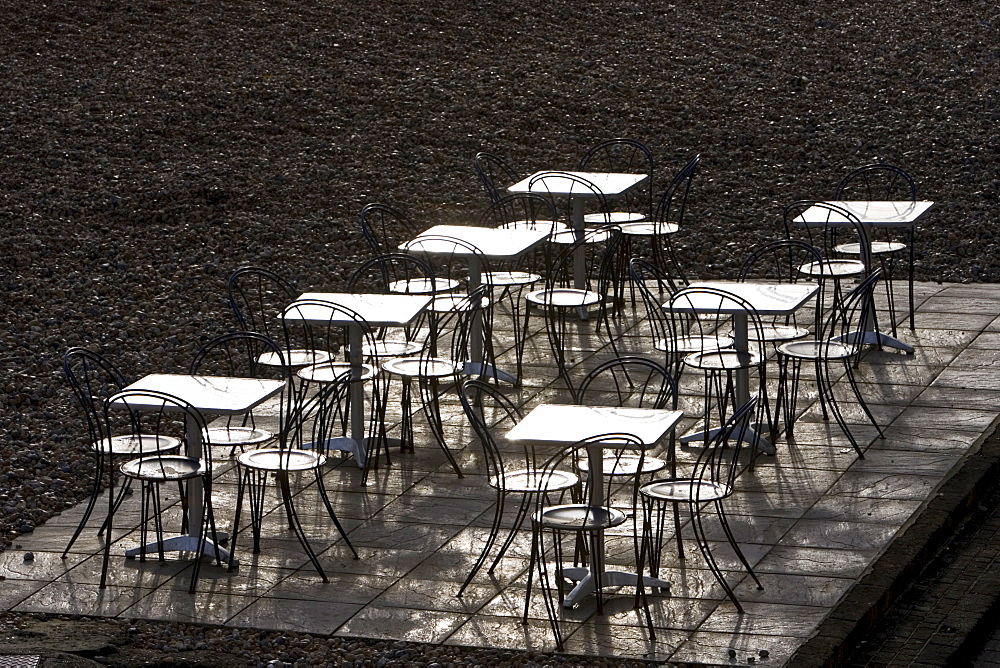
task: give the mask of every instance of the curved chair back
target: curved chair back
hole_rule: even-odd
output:
[[[147,460],[143,469],[148,475],[173,480],[175,475],[170,460],[175,454],[156,447],[157,443],[170,438],[176,439],[182,443],[183,455],[190,457],[202,457],[202,475],[210,476],[212,467],[210,452],[211,443],[204,417],[198,409],[185,400],[167,393],[150,390],[135,389],[121,391],[105,399],[103,403],[103,416],[109,433],[130,433],[134,436],[135,448],[134,459]],[[200,452],[196,450],[197,444],[187,436],[193,433],[200,434]]]
[[[882,270],[876,270],[851,290],[831,312],[824,324],[821,334],[817,339],[838,348],[842,345],[848,348],[852,356],[859,353],[864,342],[863,336],[871,311],[874,307],[874,291],[882,275]]]
[[[632,189],[627,193],[615,199],[616,209],[639,214],[646,220],[650,219],[653,213],[653,197],[655,160],[649,148],[637,140],[625,138],[616,138],[604,141],[591,148],[583,157],[579,164],[579,170],[593,172],[630,173],[646,174],[648,178],[644,186]]]
[[[486,474],[491,481],[501,484],[506,480],[508,473],[520,469],[537,470],[539,464],[536,460],[534,448],[522,445],[518,446],[505,441],[503,450],[495,432],[499,429],[509,429],[518,423],[523,416],[519,408],[493,384],[473,379],[462,383],[459,394],[463,408],[483,449]]]
[[[677,387],[676,383],[666,368],[653,360],[636,356],[626,356],[605,362],[588,373],[579,385],[578,398],[581,402],[589,404],[641,408],[668,409],[676,410],[678,404]]]
[[[474,158],[474,169],[488,196],[492,202],[496,202],[506,194],[506,187],[520,180],[518,173],[502,158],[494,154],[486,152],[478,152]]]
[[[571,172],[557,171],[546,171],[534,175],[529,183],[529,191],[549,197],[554,202],[561,198],[569,197],[572,206],[582,199],[589,202],[583,207],[600,216],[600,224],[611,224],[611,212],[607,198],[597,185],[589,180]],[[574,239],[579,240],[584,234],[583,230],[573,229]],[[572,210],[568,209],[565,218],[572,224]]]
[[[838,185],[834,199],[840,201],[916,201],[917,186],[911,175],[901,168],[894,165],[883,163],[876,163],[857,168],[844,177]]]
[[[477,221],[477,226],[496,228],[524,228],[536,230],[546,230],[552,233],[562,229],[558,221],[558,212],[550,198],[534,193],[515,193],[501,196],[479,214]]]
[[[241,330],[257,332],[272,339],[280,339],[279,325],[275,318],[286,305],[297,297],[295,289],[290,282],[273,271],[259,267],[246,266],[238,269],[228,278],[228,299]]]
[[[675,174],[657,202],[656,209],[653,215],[654,231],[653,255],[659,267],[672,266],[671,272],[683,285],[689,282],[670,240],[672,235],[684,227],[688,199],[693,181],[702,157],[698,154],[693,157]],[[661,239],[665,244],[665,248],[661,248]]]
[[[398,252],[401,244],[414,237],[422,231],[414,221],[401,210],[384,203],[369,203],[362,208],[359,217],[359,223],[363,234],[376,256],[391,253]]]
[[[128,384],[120,370],[104,356],[81,347],[72,347],[63,356],[63,370],[87,422],[90,444],[95,444],[103,441],[109,432],[104,432],[105,422],[102,417],[104,399],[122,390]],[[103,448],[97,448],[98,455],[103,452]]]
[[[856,216],[848,210],[828,202],[804,200],[785,206],[783,216],[786,238],[794,238],[796,234],[801,235],[802,240],[821,251],[824,263],[836,259],[835,246],[847,239],[860,243],[861,259],[866,267],[871,266],[867,231]]]

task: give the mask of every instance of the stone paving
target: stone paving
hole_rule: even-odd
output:
[[[889,553],[929,511],[949,478],[974,456],[996,420],[1000,386],[1000,293],[988,286],[918,284],[917,331],[901,326],[899,336],[916,347],[915,354],[870,350],[857,369],[870,405],[886,434],[883,441],[846,400],[846,412],[867,450],[859,460],[835,424],[822,421],[814,387],[804,386],[794,443],[779,439],[776,452],[742,474],[727,507],[736,536],[765,586],[759,592],[727,550],[720,531],[717,553],[747,612],[738,615],[689,539],[688,558],[681,563],[670,548],[664,550],[670,593],[650,597],[657,630],[656,641],[648,640],[630,588],[609,592],[604,616],[598,616],[591,597],[563,616],[567,653],[613,656],[680,663],[783,665],[830,661],[867,609],[862,604],[845,614],[848,601],[859,600]],[[521,624],[528,560],[528,535],[517,541],[491,577],[481,572],[461,599],[455,595],[486,537],[494,501],[481,472],[481,455],[454,394],[443,404],[451,443],[465,476],[457,478],[419,420],[415,453],[392,453],[393,465],[377,470],[366,488],[352,459],[332,463],[324,478],[340,518],[362,558],[354,560],[325,515],[312,483],[299,492],[297,506],[331,583],[322,583],[275,507],[266,519],[261,554],[250,554],[248,536],[238,539],[239,571],[204,565],[197,594],[187,594],[191,561],[169,554],[165,562],[112,559],[109,587],[99,590],[102,542],[88,529],[65,560],[59,555],[83,508],[64,512],[0,555],[0,606],[11,610],[165,620],[469,646],[552,649],[553,642],[539,594],[532,593],[528,624]],[[570,401],[547,358],[544,332],[531,338],[523,386],[509,392],[526,410],[543,401]],[[587,325],[576,345],[575,378],[611,355],[607,341]],[[619,351],[650,354],[644,323],[628,309],[617,319]],[[235,504],[235,476],[220,452],[214,500],[224,528]],[[683,432],[696,426],[702,379],[691,373],[682,382]],[[137,543],[137,503],[121,511],[112,554]],[[621,531],[608,536],[608,562],[629,564],[631,539]],[[696,447],[679,447],[679,466],[694,459]],[[844,399],[850,391],[842,381],[836,389]],[[176,521],[180,514],[176,504],[167,513]],[[398,401],[389,419],[398,422]],[[501,346],[510,333],[497,331]]]

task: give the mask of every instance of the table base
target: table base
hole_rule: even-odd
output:
[[[563,604],[564,608],[571,608],[584,597],[596,591],[596,578],[590,573],[590,569],[585,567],[562,568],[562,576],[577,583],[575,587],[565,596]],[[622,571],[604,571],[601,578],[603,587],[616,586],[634,586],[639,574]],[[669,590],[670,585],[668,581],[648,576],[642,575],[643,587],[657,588],[661,590]]]
[[[909,354],[914,354],[914,347],[896,338],[884,333],[871,331],[862,332],[862,344],[876,345],[880,347],[887,347],[897,349]]]
[[[503,381],[515,386],[521,386],[520,379],[490,363],[482,362],[467,361],[463,370],[464,374],[472,376],[481,376],[492,377],[499,381]]]
[[[745,442],[753,444],[756,441],[759,451],[765,454],[772,455],[776,453],[776,449],[773,443],[763,436],[754,427],[748,427],[734,432],[733,436]],[[716,437],[722,428],[719,427],[712,427],[706,431],[704,430],[689,433],[682,436],[679,439],[681,443],[687,443],[700,440],[710,440]]]
[[[162,544],[162,552],[197,552],[201,541],[198,537],[186,535],[179,535],[165,539]],[[145,552],[146,556],[157,555],[161,550],[160,544],[154,541],[145,545],[127,549],[124,556],[128,559],[133,559]],[[204,548],[201,553],[214,558],[217,547],[220,560],[227,563],[230,556],[228,550],[217,544],[210,538],[206,538],[204,542]],[[228,535],[223,532],[215,532],[220,542],[228,540]],[[238,560],[234,560],[234,565],[238,565]]]

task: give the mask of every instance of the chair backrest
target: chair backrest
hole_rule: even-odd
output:
[[[467,282],[469,262],[476,260],[483,274],[490,271],[490,264],[482,249],[467,241],[446,235],[420,234],[402,244],[402,250],[406,253],[416,255],[435,268],[435,275],[446,284],[450,281]]]
[[[678,402],[677,387],[675,380],[664,366],[647,358],[635,356],[626,356],[607,361],[589,372],[580,383],[576,398],[582,403],[589,404],[641,408],[668,409],[676,410]]]
[[[63,370],[87,422],[90,443],[95,443],[103,440],[105,423],[103,416],[103,401],[123,389],[128,384],[120,370],[106,358],[98,353],[79,347],[72,347],[63,356]]]
[[[285,390],[291,387],[292,369],[286,363],[284,351],[278,343],[265,335],[249,331],[226,333],[215,337],[200,347],[189,366],[188,373],[194,375],[258,378],[279,378],[286,381],[286,387],[279,396],[279,423],[288,407],[285,400],[294,394]],[[239,422],[245,425],[254,423],[253,410],[243,416],[228,416],[228,423],[233,424]],[[261,363],[261,359],[269,359],[276,362],[268,364]]]
[[[333,438],[342,437],[347,427],[347,398],[353,372],[348,368],[344,368],[326,382],[315,384],[315,391],[295,402],[280,424],[278,443],[280,449],[287,452],[296,449],[307,449],[322,453],[328,450],[328,441]],[[378,428],[372,424],[369,436],[373,436]],[[373,396],[373,402],[380,399]]]
[[[558,171],[545,171],[534,175],[529,182],[529,190],[534,193],[545,195],[555,202],[562,198],[567,198],[567,193],[573,195],[572,200],[578,200],[582,198],[588,201],[584,208],[603,216],[603,224],[611,223],[611,212],[608,199],[596,184],[585,178],[570,172]],[[572,211],[570,207],[566,211],[565,219],[572,222]],[[575,230],[578,240],[583,233],[583,230]]]
[[[860,352],[870,312],[874,305],[873,294],[877,284],[882,276],[882,269],[877,269],[851,290],[832,310],[824,324],[818,339],[839,350],[841,345],[846,346],[852,356]]]
[[[492,340],[492,311],[490,307],[489,286],[481,285],[470,293],[457,298],[450,310],[436,314],[431,320],[431,330],[427,344],[420,355],[421,374],[426,366],[433,365],[436,358],[444,358],[457,362],[463,362],[471,359],[472,336],[478,332],[478,343],[483,352],[483,360],[490,364],[495,364]],[[478,328],[473,326],[474,318],[479,324]]]
[[[612,225],[583,231],[574,243],[562,246],[560,251],[553,260],[552,267],[546,278],[546,289],[574,288],[575,284],[575,269],[579,252],[583,254],[583,275],[586,289],[595,291],[603,295],[618,294],[610,290],[618,276],[624,276],[624,271],[618,272],[617,262],[621,260],[619,249],[621,241],[621,229]]]
[[[550,198],[534,193],[514,193],[500,197],[480,213],[476,224],[481,227],[501,228],[523,228],[553,232],[557,229],[558,211]]]
[[[901,168],[891,164],[877,163],[857,168],[844,177],[838,185],[833,199],[840,201],[916,201],[917,186],[911,175]]]
[[[708,483],[714,483],[714,488],[704,485],[694,485],[690,486],[691,502],[698,503],[703,500],[702,495],[709,491],[714,500],[718,491],[722,490],[721,496],[726,497],[732,493],[736,478],[742,468],[739,458],[744,446],[748,445],[741,436],[747,432],[751,419],[756,413],[758,398],[753,397],[735,411],[706,446],[701,450],[693,468],[693,478]]]
[[[351,293],[379,294],[406,293],[432,294],[437,292],[436,278],[430,266],[420,257],[404,253],[390,253],[372,258],[366,261],[353,272],[348,282],[347,291]],[[425,309],[413,322],[401,328],[407,340],[414,340],[419,332],[426,333],[428,313]],[[382,327],[376,333],[377,337],[384,337],[388,328]]]
[[[630,455],[638,455],[638,470],[641,470],[648,448],[637,436],[626,433],[606,433],[593,436],[561,448],[542,465],[539,477],[544,480],[545,475],[554,475],[556,471],[579,470],[579,462],[589,461],[591,465],[589,470],[594,471],[592,454],[600,453],[603,457],[602,470],[611,471],[619,467],[618,458]],[[631,476],[631,484],[621,485],[621,476],[605,475],[599,496],[601,506],[605,507],[626,505],[634,508],[637,501],[641,476]],[[584,504],[591,505],[589,499],[594,498],[589,489],[594,481],[588,476],[583,497]],[[539,510],[550,504],[550,500],[542,498],[537,500]],[[634,513],[633,518],[637,515],[642,513]]]
[[[700,163],[701,157],[699,153],[689,160],[673,177],[658,201],[654,218],[658,233],[665,234],[682,227],[687,208],[687,202],[693,180]]]
[[[502,158],[494,154],[486,152],[478,152],[474,158],[474,166],[475,172],[491,201],[495,202],[503,197],[506,193],[506,188],[521,179],[516,171]]]
[[[481,445],[484,455],[485,471],[489,478],[497,484],[502,484],[505,474],[519,469],[537,470],[540,464],[534,448],[523,444],[515,444],[500,438],[496,435],[499,430],[508,430],[519,422],[523,416],[520,410],[496,385],[473,379],[461,383],[459,395],[464,411]]]
[[[828,202],[808,200],[793,202],[784,208],[783,217],[786,238],[799,238],[821,251],[824,261],[828,261],[836,257],[835,246],[847,240],[854,241],[860,244],[862,259],[866,266],[871,266],[869,251],[870,247],[868,232],[855,215],[848,210]]]
[[[206,428],[206,421],[198,409],[183,399],[166,393],[149,390],[124,390],[105,399],[103,403],[103,416],[108,434],[127,433],[133,435],[134,458],[147,460],[146,469],[164,474],[173,470],[168,458],[177,453],[164,451],[159,445],[166,438],[174,438],[181,442],[183,454],[190,457],[200,456],[203,463],[203,470],[207,475],[211,474],[212,463],[210,434]],[[196,444],[186,437],[190,433],[201,433],[200,453],[195,451]]]
[[[694,285],[680,290],[671,297],[665,309],[670,313],[671,332],[677,352],[708,352],[731,348],[734,344],[731,320],[736,313],[747,317],[748,353],[757,357],[760,365],[764,365],[767,355],[763,325],[760,315],[748,301],[734,293],[713,287]],[[739,359],[740,364],[749,364],[750,358]],[[741,358],[748,354],[739,352]]]
[[[280,339],[279,324],[275,318],[287,304],[296,298],[298,294],[290,282],[273,271],[264,268],[247,266],[237,269],[228,280],[228,300],[239,325],[239,330],[256,332],[273,339]]]
[[[320,299],[300,299],[290,303],[281,311],[279,319],[283,328],[285,345],[290,347],[300,341],[305,342],[307,350],[329,352],[331,360],[336,358],[338,352],[343,359],[347,360],[349,336],[347,330],[352,327],[360,333],[361,343],[366,349],[375,349],[373,328],[360,314],[345,306],[338,303]]]
[[[621,197],[615,199],[615,209],[639,213],[648,219],[653,215],[653,197],[655,161],[651,151],[646,145],[634,139],[617,138],[604,141],[591,148],[581,159],[579,166],[582,171],[599,172],[647,174],[648,178],[644,186],[632,189]]]
[[[398,252],[401,244],[414,237],[422,231],[412,219],[399,209],[383,203],[369,203],[362,208],[359,217],[359,223],[363,234],[376,256],[391,253]]]
[[[742,282],[748,280],[758,280],[779,283],[795,283],[806,278],[798,269],[808,262],[818,262],[823,258],[820,250],[804,241],[796,239],[783,239],[768,243],[752,251],[741,265],[737,279]]]
[[[650,339],[648,343],[653,349],[662,352],[665,365],[676,374],[681,360],[675,353],[670,319],[662,306],[678,289],[671,277],[655,265],[641,258],[632,258],[629,263],[630,278],[639,291],[646,309],[645,325],[649,328]]]

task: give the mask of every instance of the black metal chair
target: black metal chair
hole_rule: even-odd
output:
[[[561,612],[564,602],[564,571],[568,559],[566,555],[568,538],[574,567],[582,550],[587,556],[590,574],[593,579],[598,614],[603,614],[604,541],[606,531],[632,523],[631,532],[635,564],[640,565],[646,561],[640,534],[638,506],[639,476],[633,476],[629,485],[622,486],[617,476],[605,476],[600,490],[585,489],[579,502],[553,504],[546,496],[538,493],[532,519],[533,540],[524,612],[526,622],[533,577],[536,570],[548,617],[558,649],[563,649],[563,634],[560,626]],[[562,448],[542,465],[540,475],[542,480],[555,476],[587,459],[590,449],[601,448],[603,461],[613,461],[616,456],[638,456],[638,467],[642,468],[645,447],[641,440],[631,434],[615,434],[599,435]],[[639,567],[636,576],[636,597],[641,604],[650,638],[656,638]]]
[[[488,152],[478,152],[474,158],[474,166],[475,172],[483,186],[491,202],[496,202],[507,194],[506,188],[521,179],[516,170],[505,160],[499,156]]]
[[[576,243],[565,247],[557,257],[546,281],[545,288],[530,292],[525,297],[526,303],[522,342],[527,338],[532,310],[540,311],[545,317],[546,331],[558,374],[565,382],[568,390],[575,396],[575,386],[569,376],[570,359],[567,354],[571,349],[589,345],[603,346],[604,342],[588,343],[590,323],[580,317],[590,309],[598,309],[599,327],[603,325],[607,334],[607,341],[617,358],[618,350],[609,315],[615,305],[616,288],[614,278],[618,274],[615,263],[620,257],[617,251],[622,235],[616,226],[610,226],[587,231]],[[595,242],[595,238],[605,242],[602,250]]]
[[[917,197],[917,186],[911,175],[901,168],[890,164],[878,163],[864,166],[854,170],[842,179],[837,188],[835,195],[836,201],[904,201],[915,202]],[[908,297],[910,328],[915,329],[914,277],[916,226],[912,225],[907,228],[906,242],[900,241],[892,229],[887,227],[873,228],[869,231],[872,258],[879,260],[886,290],[891,329],[893,336],[897,333],[895,298],[893,287],[894,271],[894,258],[908,250]],[[837,244],[836,251],[845,255],[860,256],[861,252],[856,242]]]
[[[824,420],[831,414],[851,443],[859,458],[864,458],[864,453],[843,416],[834,392],[834,380],[830,366],[838,362],[842,363],[851,388],[860,406],[870,422],[878,431],[880,438],[885,436],[863,398],[853,372],[853,363],[862,350],[863,333],[873,302],[873,294],[877,283],[881,277],[881,270],[876,270],[850,292],[830,314],[816,338],[791,341],[778,345],[779,386],[775,412],[777,418],[784,409],[786,435],[790,439],[794,438],[794,425],[796,418],[796,407],[802,363],[811,363],[814,368]]]
[[[80,536],[92,513],[105,485],[104,481],[106,476],[109,493],[114,496],[115,461],[135,457],[141,452],[161,451],[166,452],[176,451],[182,443],[178,437],[165,434],[136,434],[131,429],[119,434],[108,433],[103,413],[103,400],[121,391],[128,383],[119,369],[104,356],[80,347],[73,347],[63,355],[63,370],[86,421],[90,452],[95,456],[94,483],[82,518],[62,553],[64,558]],[[115,500],[116,505],[120,504],[129,487],[130,479],[126,478]],[[98,535],[103,535],[106,529],[106,521],[98,531]]]
[[[653,178],[655,163],[652,153],[647,146],[637,140],[625,138],[616,138],[601,142],[586,152],[579,164],[579,169],[586,172],[632,173],[648,175],[645,185],[633,189],[624,195],[615,199],[615,209],[610,212],[610,218],[602,212],[585,215],[584,222],[590,225],[603,225],[609,223],[620,225],[626,236],[629,223],[651,220],[653,212]]]
[[[639,489],[643,518],[643,550],[648,556],[651,575],[657,577],[661,562],[663,538],[665,534],[667,503],[674,507],[682,503],[688,506],[696,542],[709,568],[741,614],[744,610],[714,557],[704,523],[705,510],[709,504],[714,505],[722,529],[730,545],[748,573],[762,590],[761,583],[739,546],[729,525],[723,502],[732,495],[737,476],[741,468],[740,455],[745,441],[738,436],[747,428],[756,410],[757,398],[752,399],[739,407],[708,444],[700,451],[689,476],[680,477],[676,476],[643,484]],[[675,521],[675,532],[680,558],[685,559],[680,528]]]
[[[487,571],[491,575],[515,539],[538,495],[560,495],[577,487],[580,481],[575,472],[551,470],[541,476],[542,459],[531,446],[510,444],[494,435],[499,428],[508,429],[519,422],[522,416],[520,411],[496,386],[476,380],[467,380],[461,386],[460,397],[463,408],[475,432],[484,455],[485,472],[489,486],[495,490],[494,514],[488,538],[482,552],[457,593],[460,597],[488,558],[500,534],[508,497],[516,495],[521,497],[506,537],[498,549]]]
[[[799,270],[804,266],[814,266],[822,261],[822,255],[819,250],[805,242],[793,239],[785,239],[769,243],[752,251],[741,266],[738,276],[740,282],[751,280],[764,281],[780,284],[793,284],[808,278]],[[803,320],[798,311],[789,315],[772,317],[762,322],[765,340],[777,344],[781,342],[806,337],[809,333],[808,324]],[[820,308],[813,311],[813,318],[817,331],[822,320]],[[816,304],[823,304],[822,292],[816,298]]]
[[[316,392],[306,397],[299,395],[280,425],[277,447],[259,449],[241,454],[238,459],[239,485],[230,549],[229,571],[234,570],[237,539],[240,532],[244,500],[248,497],[250,508],[250,526],[253,538],[253,554],[260,553],[265,500],[268,478],[275,476],[289,529],[295,534],[309,560],[324,582],[329,582],[295,509],[295,500],[298,493],[293,493],[291,479],[303,473],[313,472],[318,494],[335,527],[356,559],[358,555],[336,514],[323,481],[322,470],[327,461],[324,451],[328,450],[330,441],[338,440],[330,432],[331,425],[339,423],[335,416],[346,409],[346,399],[353,380],[351,369],[345,369],[332,381],[320,384]]]
[[[283,380],[291,381],[290,368],[263,364],[259,360],[268,356],[280,357],[283,353],[280,344],[262,334],[247,331],[226,333],[212,339],[200,348],[189,366],[188,373],[195,375],[207,375],[237,377],[272,377],[279,373]],[[246,446],[259,446],[274,439],[276,433],[258,424],[253,410],[242,415],[230,415],[225,417],[225,424],[208,427],[207,439],[215,446],[230,448],[229,457],[233,456],[237,447],[243,452]],[[279,423],[286,406],[283,398],[277,402]]]
[[[145,561],[149,545],[148,528],[152,521],[160,561],[164,561],[163,505],[159,487],[164,484],[178,484],[182,490],[198,479],[203,488],[202,520],[196,528],[198,539],[189,591],[195,593],[203,554],[207,545],[206,540],[210,533],[216,562],[221,565],[212,498],[212,460],[205,419],[197,409],[186,401],[165,393],[147,390],[125,390],[104,399],[103,412],[107,433],[132,432],[137,447],[133,457],[120,466],[121,475],[140,486],[140,546],[138,553],[140,561]],[[114,541],[113,531],[114,517],[120,506],[112,498],[109,502],[100,588],[106,588],[111,546]],[[193,451],[194,444],[186,435],[191,428],[202,433],[202,454]],[[157,446],[165,438],[177,439],[181,444],[181,451],[164,451]],[[182,491],[181,532],[186,534],[189,514],[185,495]]]

